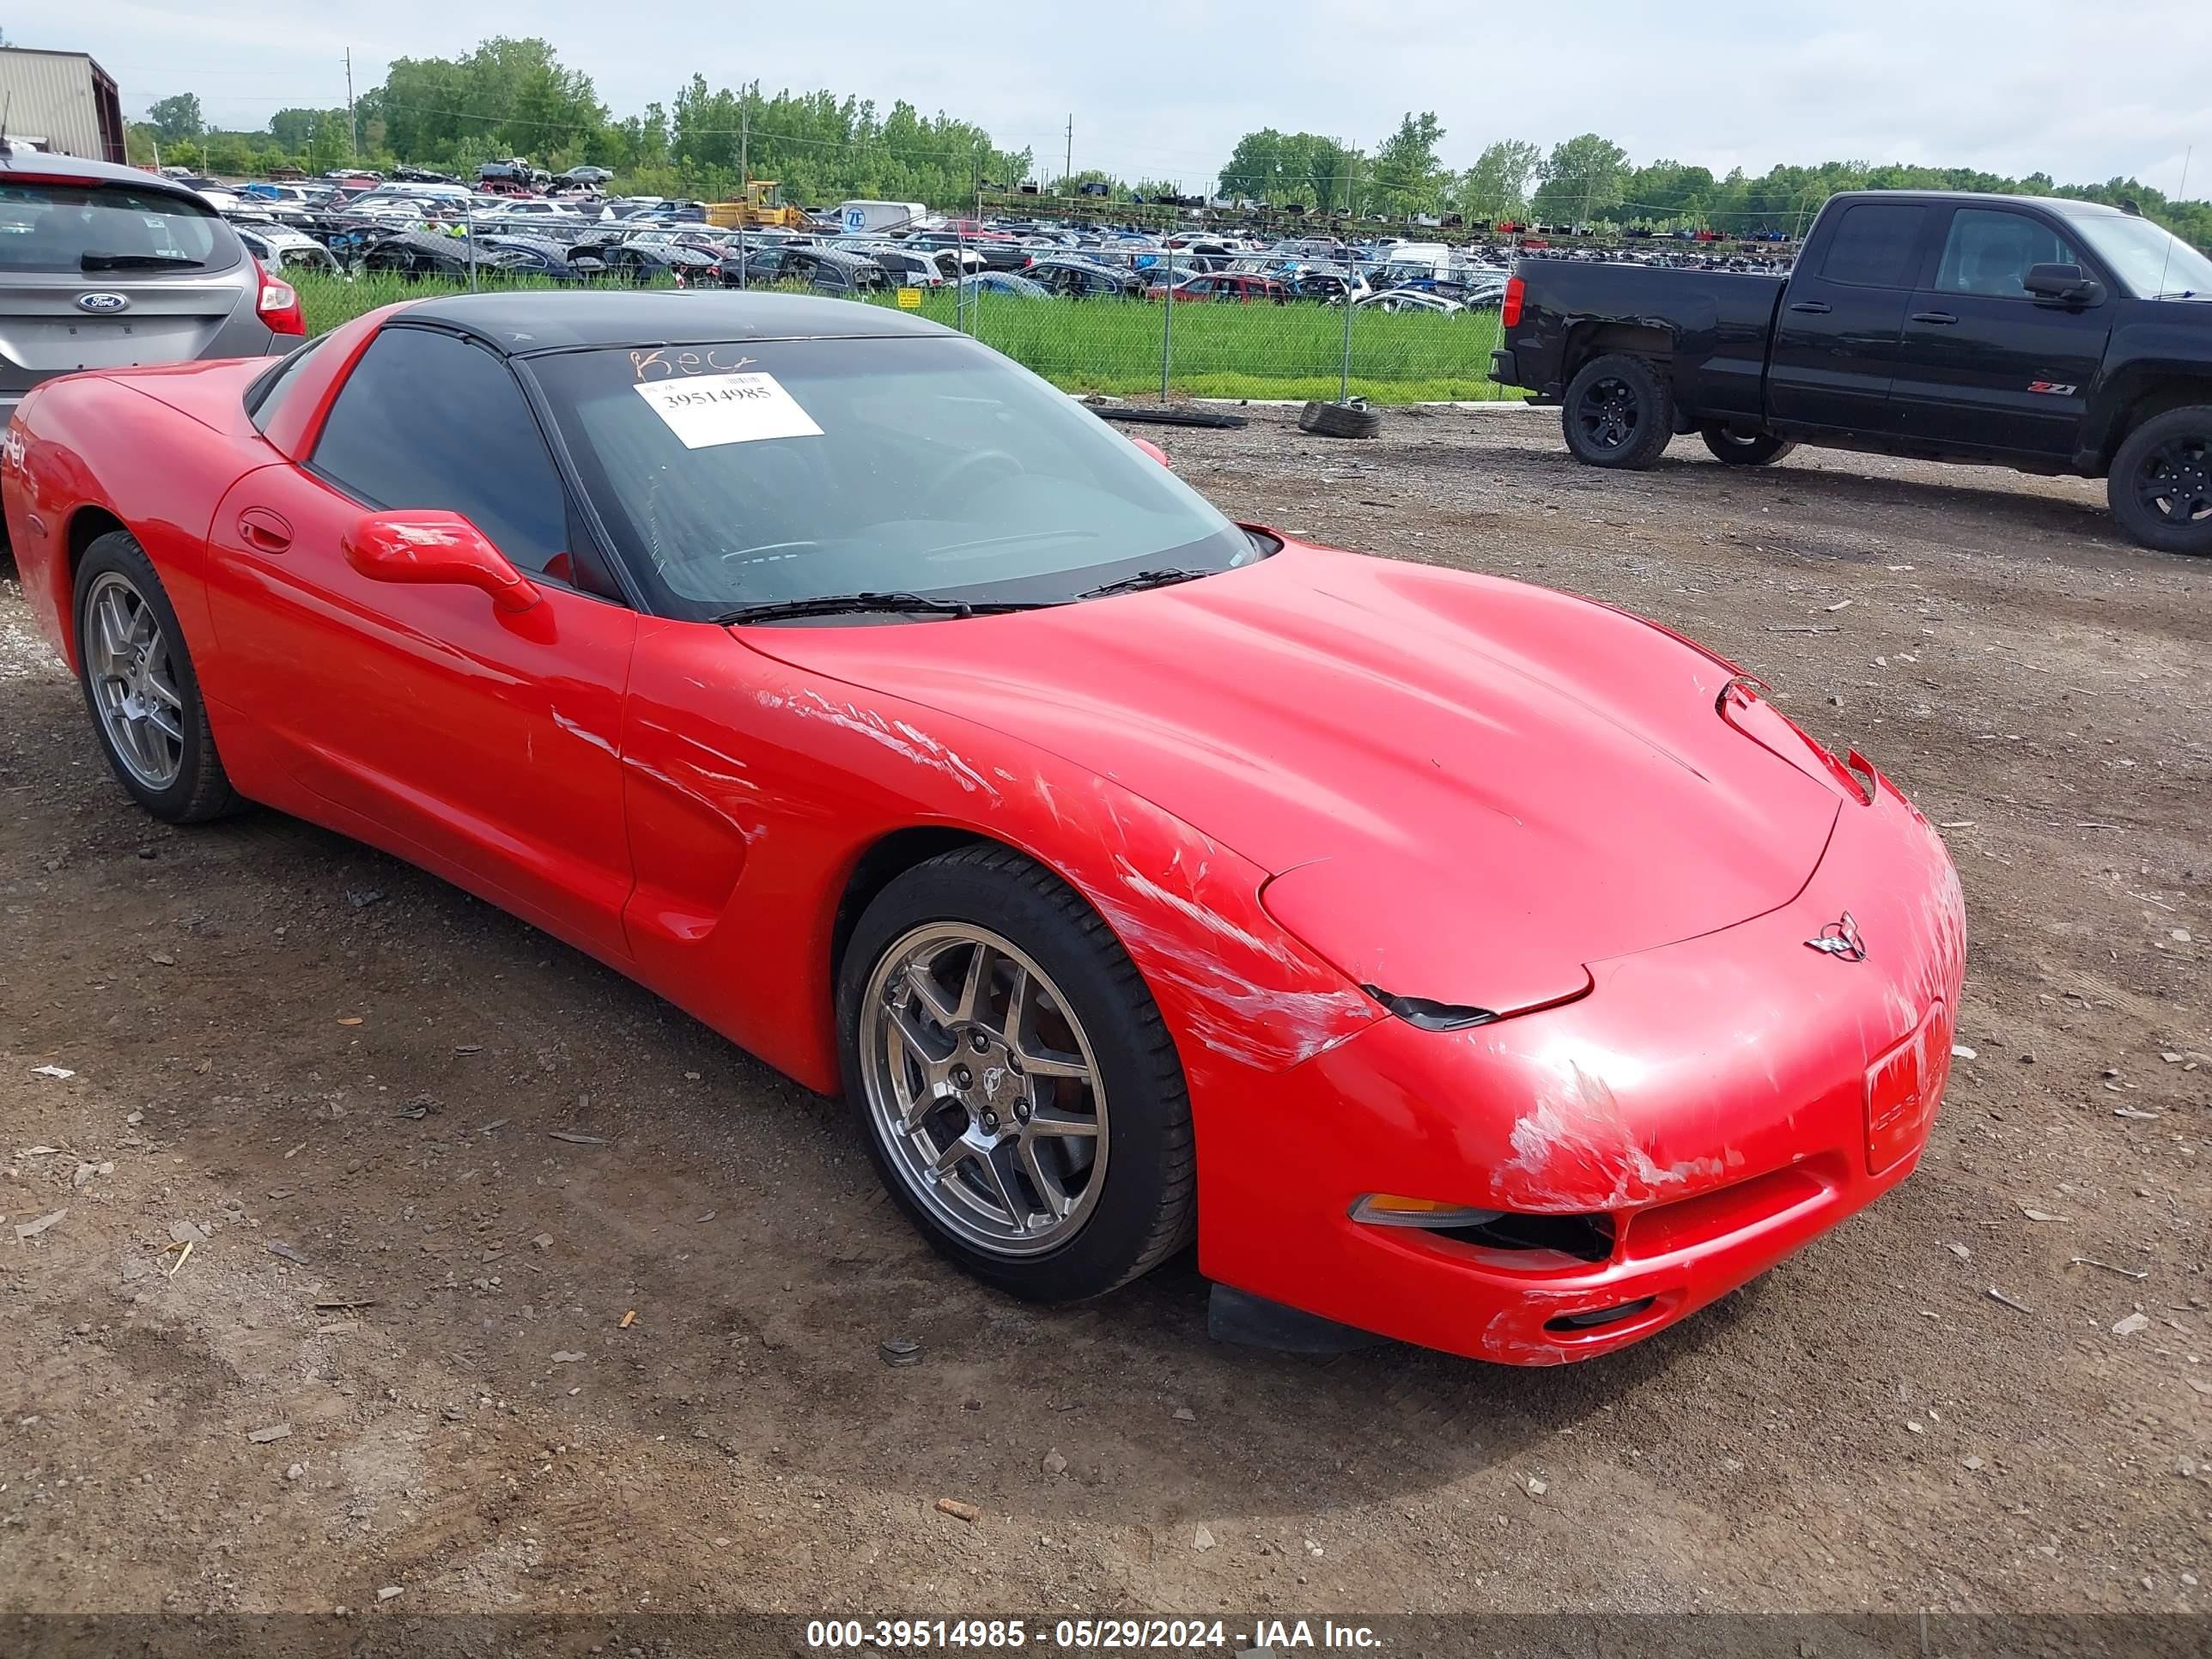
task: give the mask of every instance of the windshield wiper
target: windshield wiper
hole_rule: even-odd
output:
[[[758,603],[733,610],[712,619],[720,625],[733,625],[821,616],[872,613],[905,613],[941,615],[958,617],[1036,609],[1027,603],[994,601],[969,601],[894,592],[863,592]]]
[[[1167,568],[1144,571],[1085,590],[1073,596],[1074,600],[1081,601],[1194,580],[1215,573],[1211,571]]]
[[[117,252],[88,251],[81,256],[80,269],[86,271],[127,269],[203,268],[204,262],[189,256],[176,254]]]

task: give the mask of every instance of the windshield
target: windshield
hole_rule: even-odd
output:
[[[222,257],[218,219],[210,207],[169,192],[118,185],[49,183],[0,179],[0,270],[46,272],[141,269],[192,270],[234,263],[234,256]]]
[[[646,350],[598,349],[530,358],[592,499],[629,558],[672,614],[702,619],[760,604],[886,590],[969,603],[1057,603],[1142,571],[1215,571],[1255,560],[1261,550],[1198,494],[1066,395],[972,340],[944,337],[743,343]]]
[[[2212,296],[2212,259],[2146,218],[2097,215],[2070,218],[2066,222],[2113,270],[2131,293],[2141,298]]]

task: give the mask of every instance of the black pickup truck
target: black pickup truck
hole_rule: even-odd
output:
[[[2169,551],[2212,555],[2212,259],[2134,212],[2080,201],[1939,192],[1869,191],[1837,194],[1825,204],[1788,276],[1523,256],[1508,284],[1491,378],[1562,405],[1566,444],[1583,462],[1629,469],[1653,465],[1674,434],[1696,431],[1723,463],[1765,465],[1801,442],[1937,460],[2002,465],[2032,472],[2105,477],[2114,517],[2138,543]]]

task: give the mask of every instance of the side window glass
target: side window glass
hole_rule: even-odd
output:
[[[1911,286],[1926,208],[1914,204],[1858,203],[1846,209],[1835,229],[1820,274],[1824,280],[1852,285],[1901,289]]]
[[[348,379],[331,410],[312,458],[312,467],[343,489],[380,508],[441,508],[465,514],[519,569],[538,574],[561,559],[556,573],[567,571],[567,498],[542,435],[510,368],[490,351],[459,337],[420,328],[399,326],[382,330]]]
[[[1955,211],[1935,286],[1949,293],[2028,299],[2023,279],[2030,267],[2038,264],[2084,264],[2076,250],[2057,231],[2023,214],[2000,210],[1963,209]]]

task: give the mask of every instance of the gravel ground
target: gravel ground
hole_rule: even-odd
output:
[[[1714,645],[1766,678],[1820,736],[1856,742],[1943,824],[1966,885],[1972,944],[1959,1067],[1923,1167],[1901,1189],[1723,1304],[1622,1356],[1548,1372],[1498,1370],[1394,1347],[1320,1362],[1216,1347],[1187,1261],[1099,1305],[1048,1314],[991,1295],[935,1260],[880,1198],[846,1118],[599,966],[436,881],[317,830],[268,814],[177,832],[139,817],[98,761],[76,690],[35,641],[18,592],[0,593],[0,1611],[359,1609],[462,1610],[1153,1611],[1945,1610],[2188,1613],[2212,1601],[2212,1279],[2208,1279],[2212,730],[2205,703],[2212,568],[2121,544],[2094,485],[1806,452],[1765,473],[1723,471],[1691,440],[1641,477],[1577,469],[1540,413],[1396,413],[1376,441],[1331,445],[1263,410],[1243,432],[1162,434],[1186,477],[1235,514],[1358,549],[1548,582],[1622,604]],[[879,1342],[921,1341],[919,1366],[887,1367]]]

